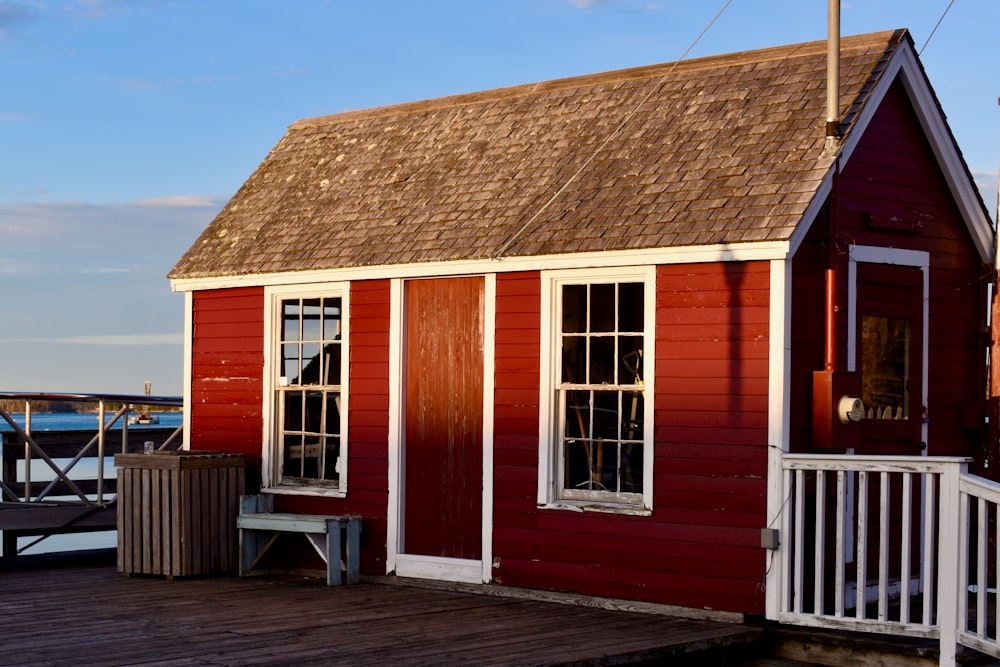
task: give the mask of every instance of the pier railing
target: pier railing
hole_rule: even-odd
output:
[[[183,426],[160,428],[149,426],[129,429],[130,415],[136,410],[142,412],[182,407],[182,398],[138,395],[22,393],[0,393],[0,418],[12,429],[3,434],[2,463],[0,467],[0,529],[3,533],[2,552],[4,557],[14,556],[25,548],[17,549],[18,537],[41,536],[32,545],[50,535],[112,529],[116,526],[116,478],[105,479],[106,460],[118,453],[134,453],[150,447],[158,450],[179,448],[183,441]],[[94,429],[38,430],[32,428],[32,405],[42,402],[82,405],[94,414]],[[86,459],[89,465],[77,466]],[[23,413],[20,423],[15,416]]]
[[[1000,555],[999,484],[967,473],[968,459],[951,457],[893,457],[800,455],[786,454],[783,461],[781,537],[774,564],[779,570],[776,620],[791,624],[937,639],[940,644],[940,665],[954,665],[959,644],[1000,658],[1000,632],[996,613]]]

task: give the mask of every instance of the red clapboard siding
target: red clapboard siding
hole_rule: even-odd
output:
[[[191,449],[222,449],[246,455],[253,466],[261,457],[263,381],[263,329],[264,301],[262,288],[236,288],[232,289],[195,291],[192,299],[194,334],[192,350],[191,405]]]
[[[766,263],[727,266],[712,264],[660,268],[657,279],[656,442],[653,516],[643,517],[537,509],[540,302],[538,274],[499,275],[497,279],[497,308],[494,473],[494,554],[500,564],[493,573],[498,581],[513,585],[756,613],[764,598],[756,589],[764,567],[758,534],[766,511],[767,352],[769,268]]]

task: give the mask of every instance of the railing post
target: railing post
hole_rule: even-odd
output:
[[[23,495],[24,502],[30,503],[32,494],[31,491],[31,447],[30,442],[27,438],[24,443],[24,473],[23,477],[24,487]],[[30,400],[25,400],[25,432],[30,436],[32,431],[31,418],[31,404]]]
[[[100,398],[98,406],[98,436],[97,445],[98,453],[97,457],[98,461],[97,474],[97,490],[96,501],[99,506],[103,506],[104,467],[105,463],[104,459],[105,455],[105,437],[106,429],[105,425],[106,413],[106,407],[104,399]]]
[[[967,463],[948,463],[944,467],[939,490],[939,538],[938,542],[939,558],[937,596],[937,622],[939,631],[940,651],[939,664],[943,667],[951,667],[955,666],[959,622],[958,605],[961,586],[959,548],[962,530],[960,524],[960,479],[967,469]]]

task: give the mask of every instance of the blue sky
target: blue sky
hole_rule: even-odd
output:
[[[687,57],[696,57],[826,38],[825,0],[636,0],[0,0],[0,391],[140,392],[147,379],[157,394],[182,392],[183,297],[171,292],[166,273],[295,119],[524,83],[677,60],[725,5],[725,10]],[[1000,39],[1000,3],[995,0],[855,0],[841,5],[844,35],[908,27],[991,214],[996,210],[997,165],[1000,160]]]

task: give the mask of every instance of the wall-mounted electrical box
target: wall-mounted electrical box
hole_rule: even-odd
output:
[[[812,427],[812,448],[823,450],[844,450],[856,447],[859,439],[860,423],[864,416],[864,406],[860,399],[861,391],[861,380],[859,372],[851,372],[822,370],[813,373]]]

